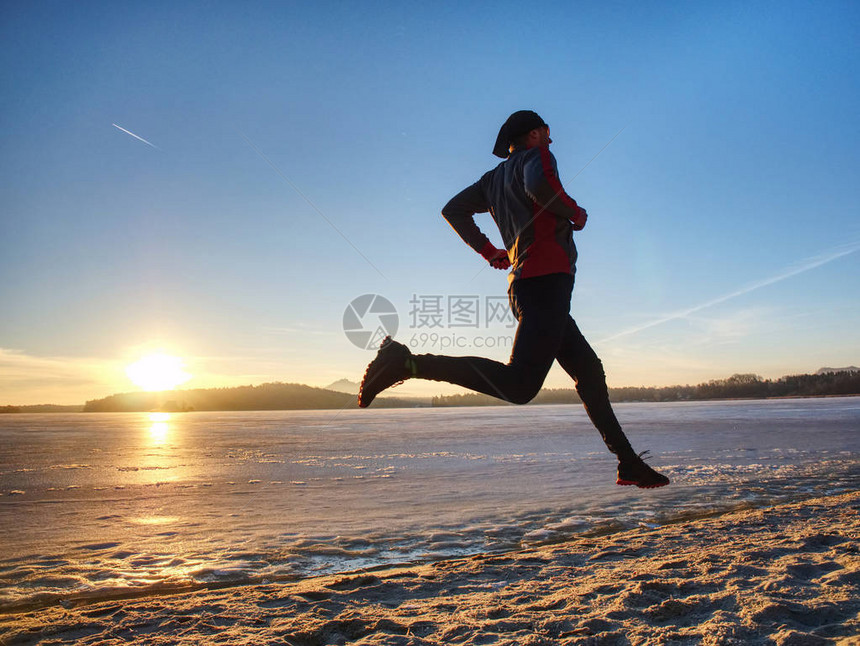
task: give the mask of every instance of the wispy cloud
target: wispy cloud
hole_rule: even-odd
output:
[[[17,350],[0,347],[0,404],[82,404],[85,400],[103,396],[117,391],[117,384],[124,384],[120,362],[90,357],[42,357],[30,355]]]
[[[773,332],[773,326],[774,316],[771,308],[758,306],[752,306],[716,316],[709,316],[700,313],[691,315],[685,319],[697,332],[695,336],[689,339],[690,346],[711,348],[716,345],[737,343],[753,335],[768,331]]]
[[[731,292],[685,309],[679,310],[604,338],[598,342],[603,343],[639,333],[643,331],[669,322],[686,318],[695,313],[774,284],[830,263],[840,258],[856,253],[860,248],[860,241],[840,246],[816,256],[808,258],[796,265],[787,268],[775,275],[750,284]]]
[[[156,149],[160,150],[160,148],[145,139],[130,131],[114,123],[112,123],[113,126],[123,132],[139,140]]]
[[[104,397],[114,393],[138,390],[126,376],[126,365],[130,360],[88,357],[37,356],[19,350],[0,347],[0,405],[57,404],[82,404],[88,400]],[[182,388],[203,388],[228,387],[277,381],[314,381],[303,376],[288,373],[283,357],[263,358],[246,355],[227,355],[219,357],[186,357],[186,363],[194,378]]]

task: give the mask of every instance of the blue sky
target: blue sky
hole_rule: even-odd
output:
[[[400,315],[398,338],[431,353],[430,332],[458,342],[456,353],[507,358],[506,326],[414,328],[410,311],[414,295],[448,297],[503,297],[507,279],[465,246],[438,213],[447,200],[499,161],[490,154],[499,125],[514,109],[535,108],[550,124],[562,182],[589,214],[589,225],[576,238],[580,256],[572,313],[603,359],[612,386],[694,383],[746,371],[770,377],[860,363],[860,190],[857,183],[860,112],[859,6],[853,2],[713,3],[552,2],[527,12],[521,3],[3,2],[0,38],[3,108],[0,112],[0,294],[0,403],[74,403],[132,389],[123,367],[158,348],[184,358],[191,388],[282,381],[324,385],[344,377],[357,381],[372,353],[351,344],[342,331],[343,312],[354,297],[373,292],[389,298]],[[442,384],[409,382],[402,392],[454,392]],[[489,216],[478,216],[479,225],[499,244]],[[546,385],[570,385],[555,368]]]

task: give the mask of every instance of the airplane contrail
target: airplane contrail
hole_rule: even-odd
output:
[[[657,319],[620,332],[600,340],[599,343],[610,341],[655,327],[671,321],[685,318],[694,313],[702,310],[806,272],[856,252],[860,249],[860,243],[854,243],[849,245],[843,245],[825,253],[804,260],[800,265],[786,269],[777,275],[755,282],[740,289],[689,308],[672,313]]]
[[[114,123],[111,123],[114,127],[139,140],[151,146],[152,147],[160,150],[160,148],[145,139],[126,129]]]

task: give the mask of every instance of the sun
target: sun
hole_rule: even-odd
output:
[[[155,353],[146,356],[126,367],[126,374],[134,384],[146,391],[160,391],[171,390],[191,379],[192,375],[184,370],[185,364],[181,358],[163,353]]]

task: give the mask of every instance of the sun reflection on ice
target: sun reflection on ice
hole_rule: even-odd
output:
[[[175,516],[144,516],[128,519],[133,523],[143,525],[162,525],[175,523],[179,521],[179,517]]]
[[[170,413],[156,412],[149,415],[149,419],[152,423],[149,430],[152,444],[156,446],[161,446],[165,444],[169,436],[169,427]]]

